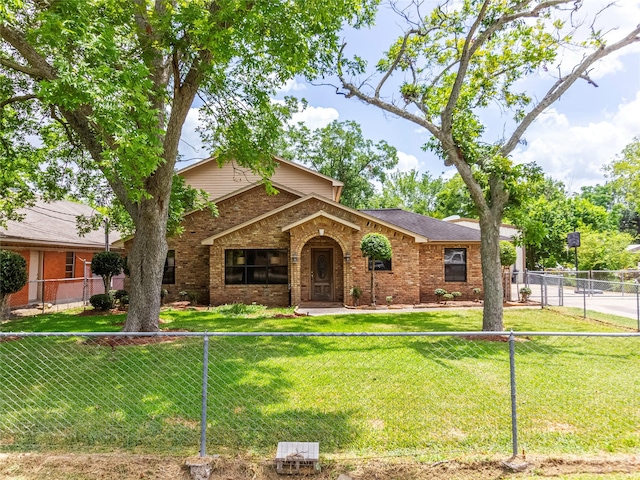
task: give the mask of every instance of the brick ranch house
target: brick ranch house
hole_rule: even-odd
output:
[[[274,306],[300,305],[306,302],[352,303],[349,291],[355,285],[362,289],[361,305],[370,303],[370,262],[361,255],[360,244],[363,235],[372,232],[383,233],[390,241],[394,252],[391,261],[376,261],[376,296],[378,303],[385,303],[386,296],[392,296],[394,304],[417,304],[435,300],[435,288],[462,292],[462,298],[473,298],[472,289],[482,286],[480,259],[480,231],[399,209],[355,210],[340,204],[341,182],[284,159],[276,158],[277,166],[272,181],[279,194],[268,195],[258,177],[230,163],[220,168],[214,159],[203,160],[178,172],[192,187],[206,190],[217,205],[219,216],[214,218],[207,210],[188,213],[183,221],[184,233],[168,239],[169,248],[162,285],[174,300],[184,291],[195,294],[200,304],[256,303]],[[129,247],[131,239],[120,244]]]
[[[48,203],[38,199],[33,206],[19,210],[24,217],[21,221],[9,221],[5,228],[0,228],[0,248],[13,251],[21,255],[26,260],[28,276],[28,284],[9,297],[9,307],[16,308],[45,303],[55,304],[80,301],[86,296],[84,276],[93,277],[87,267],[94,254],[105,249],[105,233],[102,228],[79,237],[76,226],[76,216],[83,215],[89,217],[95,213],[93,208],[73,201],[61,200]],[[110,232],[111,240],[119,239],[118,232]],[[102,293],[103,286],[100,291],[95,293]]]

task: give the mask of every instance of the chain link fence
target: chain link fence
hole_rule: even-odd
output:
[[[0,333],[0,451],[51,450],[78,451],[108,451],[121,450],[178,454],[255,452],[266,455],[281,441],[320,442],[322,453],[383,456],[419,455],[442,459],[457,454],[509,454],[513,452],[559,453],[636,452],[640,446],[639,334],[554,334],[518,333],[489,336],[481,333],[334,334],[248,333],[172,333],[148,334],[90,334]]]
[[[105,292],[102,277],[90,276],[84,277],[58,279],[36,280],[29,281],[24,288],[32,300],[21,304],[15,301],[9,303],[13,309],[35,308],[43,311],[57,311],[87,305],[92,295]],[[125,276],[121,275],[112,279],[112,290],[124,289]],[[24,299],[28,299],[25,294]]]
[[[587,312],[597,312],[616,316],[606,320],[620,326],[635,330],[640,331],[640,285],[633,276],[636,271],[604,272],[576,271],[557,271],[553,272],[525,272],[513,276],[511,288],[513,298],[521,297],[522,288],[527,288],[531,291],[528,299],[538,303],[543,307],[568,307],[579,309],[584,317],[590,316]],[[605,272],[613,279],[603,279]],[[615,278],[626,278],[624,282],[616,281]],[[594,275],[600,272],[604,275]]]

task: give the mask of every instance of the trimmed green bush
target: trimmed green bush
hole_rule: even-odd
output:
[[[95,309],[100,310],[107,311],[113,308],[115,303],[114,299],[111,295],[107,294],[97,294],[90,297],[89,302]]]
[[[361,288],[357,286],[353,286],[350,290],[350,295],[353,299],[354,301],[354,305],[357,306],[359,298],[362,296],[362,292]]]

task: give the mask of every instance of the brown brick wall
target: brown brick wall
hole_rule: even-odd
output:
[[[414,304],[435,300],[433,292],[436,288],[444,288],[448,291],[460,291],[464,298],[473,298],[472,288],[482,286],[478,244],[417,244],[412,237],[329,203],[313,198],[215,240],[212,246],[201,245],[202,240],[291,202],[298,197],[285,191],[273,197],[266,194],[261,186],[221,202],[218,206],[220,217],[212,218],[207,212],[195,212],[184,220],[184,233],[168,240],[170,248],[176,251],[176,285],[164,285],[170,292],[169,300],[175,299],[181,290],[198,292],[200,303],[219,304],[241,302],[282,306],[311,300],[311,253],[313,248],[326,248],[332,250],[334,271],[333,282],[333,301],[353,304],[349,292],[352,286],[359,286],[363,292],[359,304],[371,304],[370,283],[371,276],[360,250],[360,242],[365,233],[378,232],[388,237],[393,248],[392,271],[375,271],[377,304],[385,304],[387,296],[393,296],[393,304]],[[288,249],[290,285],[225,285],[224,252],[228,249]],[[467,283],[444,282],[444,248],[467,248]],[[320,216],[282,232],[282,228],[321,211],[358,226],[359,230],[324,216]],[[299,261],[294,264],[291,259],[294,253]],[[350,254],[350,263],[345,260],[346,253]],[[324,229],[324,235],[319,235],[319,229]]]
[[[459,291],[462,295],[461,299],[470,300],[474,299],[473,288],[482,288],[482,276],[480,258],[480,244],[422,244],[421,248],[420,265],[421,289],[420,302],[432,302],[436,300],[434,292],[436,288],[443,288],[448,292]],[[467,282],[445,282],[444,265],[444,252],[445,248],[467,248]]]
[[[214,218],[208,211],[194,212],[186,217],[183,223],[184,230],[182,234],[168,239],[169,250],[175,250],[176,265],[175,284],[162,286],[169,291],[167,301],[179,299],[178,292],[183,291],[195,292],[198,296],[198,302],[202,304],[219,304],[220,295],[210,296],[210,246],[201,245],[202,240],[291,202],[299,197],[283,190],[278,195],[267,195],[263,185],[255,188],[228,199],[222,201],[217,205],[219,216]],[[286,302],[288,302],[288,289],[286,289]],[[225,261],[222,257],[222,268]],[[127,247],[131,248],[128,242]]]

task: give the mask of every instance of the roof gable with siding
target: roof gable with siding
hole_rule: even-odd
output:
[[[176,172],[193,188],[205,190],[213,198],[223,197],[244,187],[262,181],[261,177],[255,174],[248,168],[240,167],[233,162],[227,163],[220,167],[215,159],[210,158]],[[273,157],[278,165],[270,181],[275,183],[288,186],[306,195],[313,193],[334,201],[339,201],[343,184],[339,181],[313,171],[305,167],[277,157]]]

